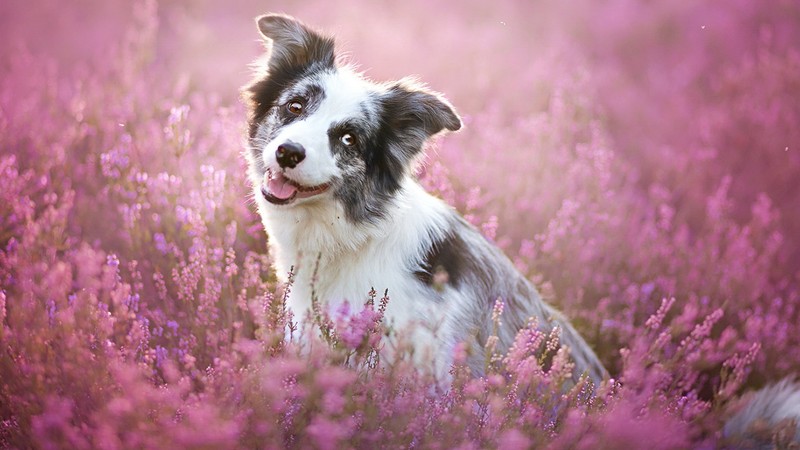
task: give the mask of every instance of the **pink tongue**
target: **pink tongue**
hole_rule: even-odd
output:
[[[279,173],[268,181],[268,188],[270,193],[277,198],[285,200],[293,196],[297,192],[297,188],[289,183],[289,181],[281,174]]]

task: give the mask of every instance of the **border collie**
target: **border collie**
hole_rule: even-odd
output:
[[[607,374],[594,352],[559,312],[543,301],[535,288],[516,270],[508,258],[446,204],[426,192],[411,176],[427,139],[442,132],[459,130],[462,122],[452,106],[442,96],[411,80],[377,84],[368,80],[348,66],[337,61],[333,40],[284,15],[265,15],[257,18],[258,29],[270,47],[264,67],[244,92],[249,108],[249,133],[247,157],[256,203],[268,236],[277,274],[286,276],[293,267],[294,283],[287,304],[298,318],[310,310],[312,294],[332,307],[341,302],[364,300],[371,289],[388,290],[391,298],[384,317],[397,328],[411,328],[414,347],[434,359],[427,360],[439,374],[450,366],[455,344],[465,342],[471,350],[468,362],[473,373],[480,376],[484,368],[486,339],[495,331],[491,314],[496,300],[503,299],[505,307],[500,328],[498,350],[506,351],[518,330],[526,326],[532,316],[546,332],[558,326],[562,345],[568,346],[575,363],[574,380],[585,374],[597,385]],[[761,419],[773,424],[782,419],[800,419],[800,385],[787,380],[752,394],[744,409],[725,425],[724,436],[748,436],[748,430]],[[800,443],[800,425],[794,439]]]
[[[561,343],[568,346],[575,363],[574,379],[586,374],[597,384],[607,373],[590,347],[559,312],[543,301],[536,289],[518,272],[508,258],[445,203],[425,191],[411,175],[427,139],[442,132],[460,130],[462,123],[454,108],[442,96],[409,79],[381,84],[369,81],[351,67],[338,61],[332,40],[288,16],[272,14],[256,18],[260,33],[271,46],[264,66],[244,92],[249,109],[249,136],[246,154],[257,206],[267,233],[276,271],[281,277],[293,270],[294,282],[287,303],[297,318],[310,310],[312,293],[330,306],[346,301],[361,302],[373,287],[381,293],[387,288],[390,299],[384,316],[396,329],[411,329],[415,354],[427,354],[438,373],[448,368],[455,345],[463,341],[470,347],[468,363],[473,373],[480,374],[484,366],[484,344],[493,331],[492,308],[498,297],[505,302],[497,349],[507,351],[517,331],[534,315],[543,330],[559,327]]]

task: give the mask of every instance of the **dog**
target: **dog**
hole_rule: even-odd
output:
[[[285,15],[270,14],[256,18],[259,32],[269,46],[264,65],[243,92],[249,111],[246,158],[256,204],[267,234],[275,269],[286,283],[291,272],[294,283],[286,304],[298,317],[308,313],[315,297],[332,305],[364,299],[373,288],[386,289],[391,297],[384,318],[397,329],[412,328],[414,346],[432,359],[420,358],[420,363],[432,363],[440,373],[448,369],[457,343],[469,345],[467,362],[473,374],[480,377],[485,368],[487,339],[496,332],[498,352],[507,351],[517,333],[534,316],[540,328],[548,333],[558,326],[561,345],[568,347],[574,361],[573,382],[586,375],[596,386],[609,375],[595,353],[564,316],[546,302],[506,256],[444,202],[425,191],[412,177],[426,141],[440,133],[460,130],[462,123],[453,106],[437,93],[410,79],[376,84],[338,60],[332,39]],[[768,439],[751,433],[762,424],[772,425],[788,420],[795,424],[794,442],[800,443],[800,384],[788,379],[750,394],[743,408],[725,424],[724,437],[756,447],[770,445]],[[494,330],[493,308],[499,298],[505,306],[499,328]]]
[[[249,110],[246,157],[256,205],[264,225],[277,274],[285,281],[290,270],[294,279],[287,305],[298,318],[310,311],[313,295],[333,307],[345,301],[362,301],[373,287],[390,296],[384,318],[395,329],[413,329],[413,346],[442,372],[449,367],[456,344],[463,343],[469,347],[468,365],[474,374],[481,374],[485,365],[484,345],[495,331],[491,314],[496,300],[503,299],[504,310],[497,336],[497,351],[507,351],[517,333],[534,316],[545,333],[558,326],[561,344],[568,347],[575,364],[574,380],[585,374],[596,384],[608,374],[594,352],[563,315],[544,301],[532,284],[518,272],[510,260],[446,203],[425,191],[412,176],[427,139],[444,132],[460,130],[462,123],[453,106],[439,94],[410,79],[384,83],[372,82],[338,59],[333,40],[289,16],[272,14],[256,18],[259,32],[269,46],[263,67],[242,91]]]

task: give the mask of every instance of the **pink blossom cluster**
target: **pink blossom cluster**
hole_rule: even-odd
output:
[[[591,343],[612,375],[602,386],[571,382],[569,350],[558,345],[558,332],[541,333],[534,322],[520,332],[507,355],[495,353],[490,337],[485,377],[472,377],[465,365],[467,347],[458,346],[448,385],[415,364],[410,346],[389,347],[393,332],[381,319],[391,296],[376,285],[364,304],[351,302],[333,312],[318,302],[309,317],[295,317],[284,306],[293,286],[279,286],[251,196],[242,159],[245,113],[236,91],[248,78],[246,66],[261,51],[252,17],[288,6],[247,0],[219,3],[204,1],[69,2],[8,0],[0,8],[0,374],[0,448],[711,448],[741,444],[721,431],[743,393],[800,372],[800,28],[798,2],[732,0],[724,6],[671,1],[483,2],[301,2],[286,11],[339,37],[339,46],[377,80],[416,74],[450,99],[464,117],[464,130],[433,142],[418,175],[424,186],[452,204],[505,252]],[[786,425],[758,430],[771,446],[788,445]],[[496,303],[492,319],[503,321],[503,303]]]

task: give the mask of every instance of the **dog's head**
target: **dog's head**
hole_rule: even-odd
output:
[[[454,131],[461,127],[461,121],[451,105],[440,96],[411,81],[377,84],[368,81],[350,67],[338,64],[333,40],[310,29],[290,16],[267,15],[257,18],[258,30],[270,45],[264,69],[244,91],[249,109],[249,145],[248,158],[257,195],[263,196],[269,206],[279,208],[294,208],[324,201],[337,201],[342,204],[348,220],[355,222],[368,221],[380,216],[384,205],[400,187],[414,160],[429,137],[446,129]]]

